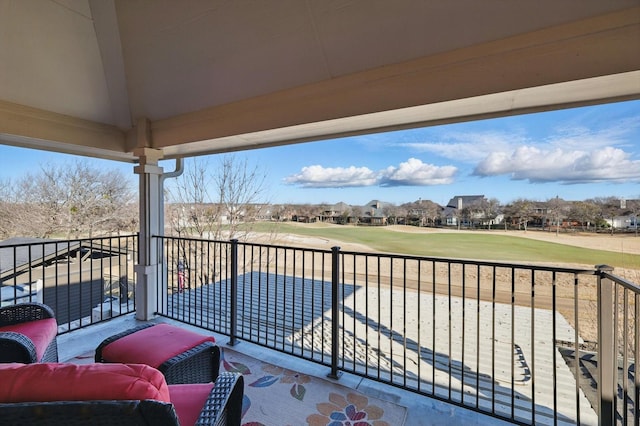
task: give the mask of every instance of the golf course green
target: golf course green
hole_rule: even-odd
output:
[[[640,269],[640,255],[598,249],[591,247],[580,247],[505,234],[502,230],[469,232],[452,231],[448,232],[398,232],[385,227],[346,226],[322,224],[258,223],[253,226],[253,231],[295,235],[327,239],[332,241],[365,245],[376,251],[411,255],[516,262],[534,262],[565,263],[591,265],[606,264],[615,267],[634,269]],[[607,234],[599,238],[608,238]]]

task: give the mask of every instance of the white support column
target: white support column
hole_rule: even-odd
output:
[[[139,165],[134,168],[134,172],[139,175],[139,213],[140,217],[139,254],[138,264],[134,267],[137,276],[136,299],[136,317],[140,320],[149,320],[155,315],[158,297],[158,264],[162,262],[158,257],[157,249],[152,241],[152,235],[163,235],[162,215],[159,210],[161,193],[161,177],[164,170],[158,166],[158,162],[162,157],[162,151],[150,148],[138,148],[133,152],[139,159]],[[148,139],[148,122],[142,120],[138,125],[138,141],[140,146],[143,138]]]

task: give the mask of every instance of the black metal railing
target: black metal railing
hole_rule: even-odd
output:
[[[595,424],[607,418],[622,424],[638,424],[638,378],[635,372],[635,360],[638,353],[638,286],[613,276],[607,268],[579,269],[395,255],[312,249],[260,244],[180,238],[156,237],[161,281],[157,310],[158,314],[230,336],[230,345],[241,339],[328,366],[330,377],[338,378],[341,372],[348,372],[522,424]],[[611,288],[612,300],[602,299],[604,288]],[[606,320],[606,304],[613,313],[611,322]],[[606,368],[610,374],[599,377]],[[612,346],[616,351],[601,350]],[[614,339],[607,345],[607,335]]]
[[[1,306],[24,302],[34,301],[46,304],[53,308],[61,334],[121,315],[135,311],[135,281],[133,267],[137,260],[137,235],[123,236],[64,240],[40,239],[16,239],[6,240],[0,247],[0,272]]]

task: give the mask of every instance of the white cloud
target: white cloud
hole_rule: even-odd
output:
[[[438,166],[423,163],[420,159],[411,158],[397,166],[390,166],[378,172],[374,172],[366,167],[328,168],[318,165],[303,167],[299,173],[284,178],[285,183],[300,186],[306,188],[338,188],[372,186],[378,185],[383,186],[422,186],[448,184],[452,182],[458,168],[451,166]]]
[[[405,143],[399,145],[418,152],[429,152],[448,159],[470,163],[476,163],[484,159],[488,153],[498,151],[510,150],[513,146],[524,143],[525,139],[518,135],[512,134],[495,132],[465,133],[456,132],[446,134],[441,141],[435,142],[427,142]]]
[[[457,168],[453,166],[444,166],[440,167],[432,164],[425,164],[420,160],[415,158],[411,158],[397,167],[389,166],[382,176],[380,184],[383,186],[423,186],[449,184],[453,183]]]
[[[429,152],[444,158],[475,165],[472,175],[485,177],[489,176],[508,175],[514,180],[527,180],[534,182],[585,183],[614,181],[640,181],[640,161],[633,158],[629,150],[633,145],[629,138],[640,125],[640,115],[618,120],[612,125],[610,121],[604,126],[584,120],[576,123],[565,123],[543,138],[530,136],[520,131],[445,133],[437,142],[407,143],[401,145],[420,152]]]
[[[640,126],[640,115],[616,120],[613,126],[596,129],[592,129],[583,124],[579,124],[575,125],[567,124],[562,127],[558,127],[553,135],[545,141],[551,146],[567,149],[592,150],[599,148],[623,146],[629,144],[629,135]]]
[[[376,184],[378,179],[377,174],[366,167],[355,167],[353,166],[346,168],[339,167],[335,168],[326,168],[320,165],[313,165],[302,168],[300,173],[289,176],[285,178],[285,183],[299,185],[306,188],[331,188],[371,186]]]
[[[504,152],[496,152],[489,155],[481,162],[476,167],[473,174],[479,176],[492,176],[508,174],[514,180],[527,180],[534,182],[584,183],[591,182],[620,181],[633,181],[640,180],[640,161],[631,159],[629,154],[618,148],[606,147],[590,151],[576,150],[564,150],[560,148],[546,149],[530,146],[516,148],[512,153]]]

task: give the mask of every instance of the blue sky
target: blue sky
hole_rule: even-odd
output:
[[[557,196],[569,200],[611,196],[640,199],[640,100],[487,120],[360,136],[243,152],[234,155],[262,168],[267,173],[268,199],[275,203],[334,203],[363,204],[374,199],[400,204],[422,198],[444,204],[455,195],[483,195],[507,203],[521,197],[541,201]],[[0,179],[18,177],[45,164],[65,164],[76,160],[73,156],[9,147],[0,145],[3,166],[0,171]],[[118,169],[131,178],[132,186],[138,185],[131,165],[91,159],[89,163],[107,169]],[[210,156],[206,160],[211,167],[215,167],[218,156]],[[165,168],[169,170],[174,167],[170,162]],[[192,163],[187,159],[186,168]]]

